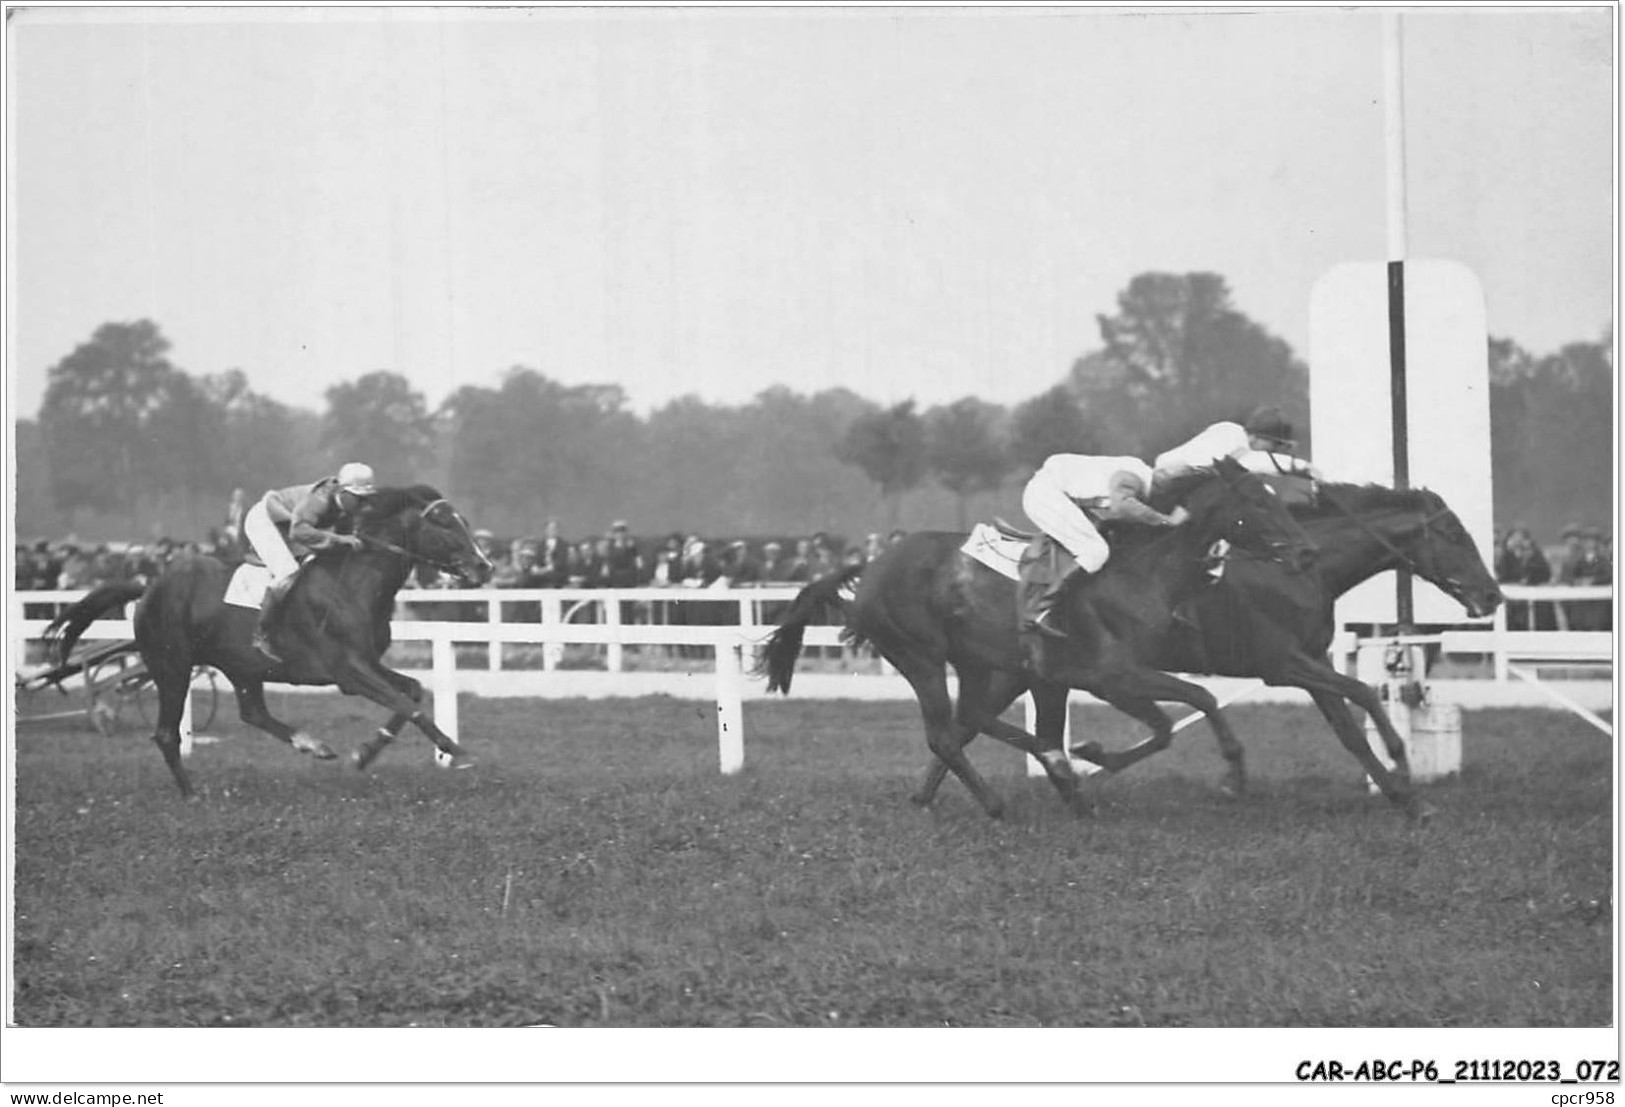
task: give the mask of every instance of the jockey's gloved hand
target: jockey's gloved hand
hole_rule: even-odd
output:
[[[335,538],[337,544],[345,546],[352,549],[360,549],[363,545],[363,541],[359,536],[351,535],[336,535]]]
[[[1187,509],[1184,505],[1176,505],[1173,509],[1167,516],[1170,525],[1176,526],[1181,525],[1187,521],[1189,517],[1189,513]]]

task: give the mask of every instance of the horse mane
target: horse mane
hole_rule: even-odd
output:
[[[1167,513],[1175,506],[1180,504],[1198,487],[1217,475],[1218,471],[1213,467],[1199,467],[1178,473],[1167,480],[1161,487],[1155,489],[1146,501],[1156,510]]]
[[[426,484],[398,487],[380,487],[369,499],[366,515],[376,518],[392,517],[412,507],[422,507],[436,500],[443,498],[438,490]]]
[[[1373,483],[1363,484],[1320,482],[1320,493],[1313,501],[1298,508],[1296,513],[1307,518],[1343,517],[1348,512],[1360,513],[1375,510],[1414,511],[1430,512],[1435,508],[1436,494],[1426,488],[1400,490]]]

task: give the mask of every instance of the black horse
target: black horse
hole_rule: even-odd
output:
[[[176,560],[152,585],[114,584],[98,588],[59,616],[46,631],[63,658],[92,621],[121,604],[140,599],[133,618],[137,647],[159,693],[159,720],[153,737],[184,796],[193,792],[181,759],[179,727],[194,666],[207,663],[225,675],[234,686],[242,720],[322,760],[336,756],[325,744],[271,716],[264,699],[265,682],[337,686],[344,694],[364,696],[394,712],[389,721],[354,755],[357,766],[364,769],[410,720],[457,766],[470,763],[461,747],[440,730],[422,707],[424,691],[420,683],[383,665],[380,659],[389,646],[395,597],[415,565],[421,583],[429,583],[444,570],[476,586],[488,580],[494,568],[478,547],[464,518],[432,487],[382,488],[368,501],[355,525],[362,547],[323,552],[305,566],[281,606],[274,645],[285,660],[274,663],[251,644],[259,612],[223,602],[233,567],[209,555]]]
[[[1183,475],[1155,497],[1161,510],[1183,502],[1191,517],[1177,528],[1119,527],[1108,566],[1062,596],[1068,639],[1051,647],[1042,679],[1024,671],[1012,582],[961,552],[965,535],[936,532],[913,533],[867,566],[820,578],[801,591],[765,647],[756,670],[769,676],[768,690],[788,692],[805,627],[828,612],[845,609],[847,637],[873,645],[911,684],[919,698],[931,752],[964,782],[991,817],[1001,814],[1001,804],[966,759],[962,746],[982,730],[1034,755],[1075,813],[1086,810],[1055,721],[1062,719],[1069,687],[1082,687],[1163,731],[1172,728],[1156,700],[1184,702],[1206,713],[1216,728],[1228,730],[1213,696],[1203,688],[1147,666],[1148,644],[1160,637],[1174,610],[1204,581],[1203,555],[1221,537],[1247,556],[1265,557],[1299,570],[1313,561],[1314,547],[1269,486],[1226,458],[1214,468]],[[1015,673],[1020,687],[1032,686],[1040,711],[1037,737],[997,719],[1013,697],[995,691],[997,673]],[[960,684],[957,717],[945,683],[948,664],[956,669]],[[840,594],[857,577],[856,593],[848,605]]]
[[[1327,653],[1336,632],[1333,601],[1379,572],[1403,568],[1437,586],[1475,618],[1491,615],[1503,597],[1468,531],[1441,497],[1428,490],[1399,491],[1374,485],[1324,484],[1314,503],[1293,511],[1319,549],[1318,574],[1291,574],[1267,562],[1245,559],[1229,562],[1219,583],[1196,594],[1192,618],[1173,621],[1152,644],[1151,662],[1168,671],[1257,678],[1271,685],[1306,689],[1340,740],[1389,799],[1410,817],[1424,819],[1431,813],[1410,788],[1407,753],[1374,688],[1336,670]],[[1105,751],[1096,743],[1084,743],[1073,752],[1111,771],[1119,771],[1168,746],[1167,735],[1158,734],[1125,751]],[[1242,747],[1227,730],[1214,729],[1228,764],[1226,789],[1238,795],[1246,788]],[[1349,706],[1351,702],[1374,720],[1395,769],[1389,770],[1373,752]],[[1007,707],[1028,685],[1020,674],[1000,672],[989,697]],[[947,766],[937,762],[928,771],[918,799],[929,804],[945,775]]]

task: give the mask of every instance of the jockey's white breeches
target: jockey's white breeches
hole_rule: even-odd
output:
[[[299,568],[299,562],[290,551],[286,542],[270,518],[263,501],[256,504],[248,510],[243,519],[243,529],[246,539],[270,572],[274,582],[279,582],[295,574]]]
[[[1109,547],[1083,509],[1064,491],[1060,485],[1041,470],[1030,479],[1023,492],[1022,506],[1030,520],[1069,551],[1084,570],[1093,574],[1106,564],[1110,552]]]

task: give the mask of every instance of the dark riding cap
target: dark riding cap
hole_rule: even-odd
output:
[[[1283,446],[1290,446],[1294,444],[1293,425],[1278,405],[1265,405],[1257,408],[1248,416],[1244,428],[1249,436],[1264,438]]]

